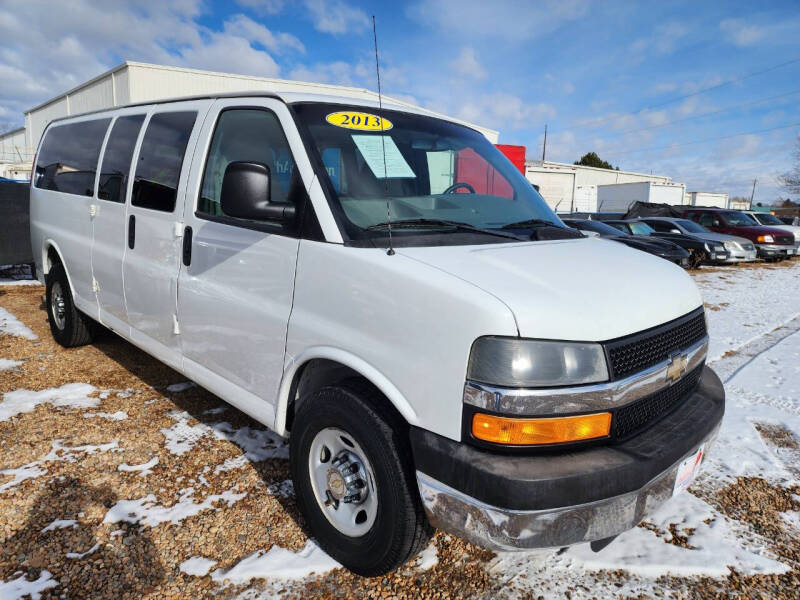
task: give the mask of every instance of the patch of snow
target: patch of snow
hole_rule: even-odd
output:
[[[436,545],[431,541],[419,555],[416,560],[416,567],[420,570],[425,571],[434,567],[438,562],[438,553]]]
[[[193,382],[188,381],[169,385],[165,388],[168,392],[179,393],[187,390],[197,386],[197,384]]]
[[[43,285],[37,280],[33,279],[17,279],[2,277],[4,278],[0,278],[0,286],[39,286]]]
[[[249,462],[244,454],[236,457],[227,459],[221,464],[216,466],[213,473],[217,474],[221,472],[225,472],[236,469],[245,467]]]
[[[102,412],[90,413],[84,413],[84,418],[104,418],[109,420],[116,421],[124,420],[128,418],[128,414],[125,412],[120,410],[113,413]]]
[[[11,488],[16,486],[24,481],[38,477],[46,474],[47,470],[38,467],[39,461],[13,469],[8,469],[0,470],[0,474],[14,477],[9,481],[0,485],[0,494]]]
[[[100,452],[117,451],[121,450],[117,440],[98,445],[90,444],[74,446],[64,446],[61,440],[53,440],[50,452],[41,459],[41,462],[52,461],[58,461],[75,462],[76,458],[75,453],[82,453],[90,455]]]
[[[260,550],[243,559],[227,571],[219,569],[211,573],[211,577],[215,582],[239,585],[246,583],[253,579],[301,579],[314,574],[323,574],[342,566],[326,554],[313,542],[309,540],[303,548],[296,553],[278,546],[274,546],[267,551]]]
[[[100,547],[100,543],[96,543],[95,545],[88,550],[82,553],[74,553],[70,552],[66,553],[66,557],[72,559],[81,559],[93,553]]]
[[[190,426],[188,423],[192,418],[190,414],[184,411],[172,411],[167,415],[177,422],[169,428],[162,428],[161,433],[166,437],[166,448],[173,454],[180,456],[191,450],[199,441],[203,437],[211,434],[211,429],[206,425],[202,423],[198,423]]]
[[[0,358],[0,371],[13,370],[25,363],[24,361],[20,361],[2,358]]]
[[[179,565],[179,569],[183,572],[189,575],[201,577],[207,575],[212,567],[217,564],[217,561],[202,557],[193,557],[183,562]]]
[[[19,389],[4,394],[3,399],[0,403],[0,421],[5,421],[19,414],[31,412],[40,404],[50,404],[55,407],[93,408],[99,405],[101,399],[89,396],[97,390],[94,386],[84,383],[72,383],[56,388],[50,388],[39,391],[33,391],[25,389]]]
[[[222,407],[217,407],[205,410],[202,414],[212,416],[215,415],[220,414],[227,411],[228,409],[227,407],[221,406]]]
[[[58,581],[52,578],[52,574],[46,570],[42,570],[38,578],[33,581],[29,581],[25,578],[24,574],[15,579],[4,582],[0,580],[0,599],[5,600],[20,600],[29,596],[31,600],[39,600],[43,591],[58,586]]]
[[[159,458],[156,456],[149,460],[148,462],[136,465],[129,465],[125,463],[120,464],[117,469],[122,472],[138,472],[139,476],[142,477],[152,474],[152,470],[159,462]]]
[[[294,496],[294,489],[292,479],[288,479],[278,483],[274,483],[267,486],[267,493],[270,495],[284,498],[288,498]]]
[[[67,527],[77,528],[78,526],[76,520],[66,519],[56,519],[40,531],[43,532],[42,533],[58,529],[69,528]]]
[[[259,462],[270,458],[289,459],[289,448],[285,440],[270,430],[245,427],[236,429],[226,422],[211,424],[215,438],[230,441],[241,447],[250,462]]]
[[[155,496],[151,494],[137,500],[121,500],[109,509],[102,523],[116,523],[120,522],[139,523],[150,527],[154,527],[162,523],[168,523],[176,524],[185,519],[196,515],[206,510],[218,510],[214,503],[225,502],[229,507],[246,496],[246,492],[242,493],[237,493],[230,489],[220,494],[209,495],[202,502],[195,502],[193,495],[193,488],[184,489],[179,499],[174,505],[168,507],[158,504]]]
[[[11,313],[4,308],[0,306],[0,336],[4,335],[11,335],[31,340],[35,340],[39,338],[35,333],[20,321]]]

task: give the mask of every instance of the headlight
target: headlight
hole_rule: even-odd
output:
[[[759,243],[773,243],[774,239],[772,235],[758,235],[757,239]]]
[[[561,386],[601,382],[608,380],[608,370],[602,345],[592,343],[544,341],[488,336],[480,338],[473,344],[468,367],[468,379],[478,382],[509,387],[538,387]]]
[[[730,251],[739,251],[742,249],[738,243],[734,241],[727,241],[723,243],[724,248]]]

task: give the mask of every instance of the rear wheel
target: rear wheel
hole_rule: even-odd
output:
[[[353,572],[366,576],[381,575],[401,566],[421,550],[432,532],[421,505],[405,423],[380,406],[382,398],[375,389],[359,382],[348,385],[324,388],[304,399],[297,412],[290,440],[291,466],[298,505],[312,534],[324,551]]]
[[[82,313],[75,307],[66,273],[61,264],[55,264],[51,268],[46,278],[46,304],[51,332],[55,340],[64,347],[73,347],[88,344],[93,340],[94,325],[91,319]]]

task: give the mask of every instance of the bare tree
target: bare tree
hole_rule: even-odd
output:
[[[796,193],[800,193],[800,136],[798,136],[797,142],[797,146],[794,153],[795,162],[793,168],[788,172],[780,176],[780,180],[783,186],[791,192]]]

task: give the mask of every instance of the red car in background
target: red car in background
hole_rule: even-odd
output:
[[[755,244],[758,257],[768,260],[779,260],[795,255],[794,235],[784,230],[763,226],[747,215],[739,211],[727,209],[691,207],[683,209],[683,216],[696,222],[715,232],[739,236],[749,239]]]

